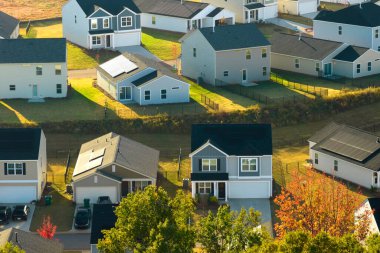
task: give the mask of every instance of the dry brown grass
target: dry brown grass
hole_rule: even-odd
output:
[[[9,14],[23,21],[28,20],[38,20],[52,18],[61,17],[61,13],[62,7],[66,2],[68,0],[0,0],[0,10]]]

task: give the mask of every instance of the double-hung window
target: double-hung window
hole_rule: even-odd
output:
[[[101,37],[99,36],[92,36],[92,45],[100,45],[101,43]]]
[[[104,18],[103,21],[103,28],[109,28],[109,18]]]
[[[267,49],[266,48],[262,48],[261,50],[262,58],[266,58],[267,56]]]
[[[315,153],[314,156],[314,164],[318,164],[319,160],[318,159],[318,153]]]
[[[372,70],[372,63],[370,62],[368,62],[367,69],[369,72]]]
[[[320,63],[318,62],[315,64],[315,68],[316,72],[319,72],[320,70]]]
[[[7,166],[7,175],[22,175],[23,173],[23,164],[21,163],[8,163]]]
[[[202,171],[217,171],[217,159],[202,159]]]
[[[379,38],[379,30],[377,28],[375,31],[375,38]]]
[[[150,90],[145,90],[144,95],[144,99],[146,100],[150,100]]]
[[[298,68],[296,69],[300,68],[300,64],[299,59],[295,59],[295,68]]]
[[[338,34],[341,35],[342,35],[342,26],[339,26],[338,29]]]
[[[202,182],[198,183],[198,190],[199,194],[210,194],[211,192],[211,183],[209,182]]]
[[[97,29],[98,24],[97,23],[97,19],[91,19],[91,29]]]
[[[196,57],[197,55],[196,48],[193,48],[193,57]]]
[[[161,91],[161,99],[166,99],[167,97],[167,91],[168,90],[164,89],[162,90]]]
[[[245,55],[246,60],[250,60],[251,58],[251,54],[250,50],[247,50],[246,53],[246,57]]]
[[[267,75],[267,67],[263,67],[262,69],[263,73],[262,71],[264,77],[265,76]]]
[[[338,161],[336,160],[334,160],[334,171],[338,171]]]
[[[56,93],[58,94],[62,94],[62,84],[56,84]]]
[[[356,72],[359,74],[361,71],[361,65],[359,64],[357,64],[356,68]]]
[[[244,172],[257,172],[258,168],[257,169],[258,162],[257,158],[241,158],[241,171]]]
[[[128,17],[121,17],[121,27],[128,27],[132,26],[132,17],[130,16],[126,16]]]
[[[42,75],[42,66],[37,66],[36,69],[36,75]]]
[[[55,65],[55,75],[61,75],[62,71],[62,66],[60,65]]]
[[[10,92],[11,91],[15,91],[16,89],[16,85],[9,85]]]

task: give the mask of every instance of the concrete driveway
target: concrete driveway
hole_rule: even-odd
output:
[[[239,211],[243,208],[247,209],[253,208],[261,212],[262,225],[266,227],[269,233],[273,236],[273,230],[270,201],[269,199],[229,199],[228,201],[229,207],[230,205],[231,210],[240,212]]]
[[[4,225],[0,225],[0,231],[12,227],[25,231],[29,232],[31,223],[33,216],[35,208],[35,205],[29,204],[28,205],[30,209],[30,212],[26,221],[15,221],[11,220],[9,224]],[[25,205],[23,204],[0,204],[0,206],[8,206],[12,208],[12,212],[13,210],[15,205]]]
[[[161,61],[160,59],[141,46],[128,46],[126,47],[121,47],[117,48],[118,51],[122,53],[128,52],[129,53],[139,55],[149,59],[155,60],[159,62],[160,61]]]
[[[59,239],[57,240],[64,245],[64,250],[70,250],[75,251],[73,250],[79,251],[86,250],[90,250],[90,238],[91,234],[89,233],[78,233],[80,234],[72,233],[56,233],[55,238],[55,239]]]

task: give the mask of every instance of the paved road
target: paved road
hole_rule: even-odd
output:
[[[64,246],[64,250],[89,250],[90,248],[90,235],[88,232],[87,234],[83,233],[76,234],[74,233],[56,233],[55,238],[59,240]]]
[[[96,69],[94,68],[92,69],[74,70],[69,70],[68,73],[69,78],[95,78],[97,77],[96,73]]]

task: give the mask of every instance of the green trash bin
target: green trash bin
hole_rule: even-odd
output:
[[[46,195],[45,198],[45,204],[46,206],[50,206],[52,201],[52,196],[50,195]]]
[[[90,208],[90,199],[86,198],[84,200],[84,207],[86,208]]]

